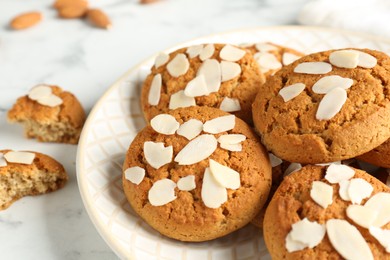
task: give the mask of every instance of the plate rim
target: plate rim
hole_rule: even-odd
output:
[[[193,38],[176,44],[152,54],[145,59],[137,63],[128,70],[108,87],[93,106],[84,124],[80,137],[77,149],[76,158],[76,176],[79,192],[85,209],[96,230],[113,252],[120,258],[136,259],[133,251],[123,253],[120,246],[109,232],[104,227],[104,225],[97,216],[98,211],[95,207],[91,207],[92,203],[91,197],[88,195],[87,188],[82,186],[86,185],[85,175],[83,176],[84,172],[82,171],[84,164],[82,159],[85,155],[85,144],[87,141],[87,130],[90,126],[92,119],[103,104],[103,101],[118,87],[133,73],[152,61],[159,53],[163,52],[168,53],[182,46],[191,44],[193,42],[208,38],[242,32],[274,30],[288,30],[311,31],[324,31],[348,35],[382,42],[390,44],[390,38],[367,33],[335,28],[316,26],[286,25],[279,26],[260,26],[248,27],[224,31],[219,33],[215,33]]]

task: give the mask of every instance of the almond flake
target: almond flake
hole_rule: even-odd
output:
[[[52,92],[52,90],[50,86],[46,85],[40,85],[33,87],[29,92],[28,96],[31,100],[35,100],[36,101],[41,98],[51,96]]]
[[[173,148],[172,146],[164,147],[164,143],[160,142],[154,143],[156,142],[146,141],[144,144],[144,155],[146,160],[153,168],[158,169],[162,166],[172,161],[173,153]]]
[[[370,248],[364,238],[360,233],[357,228],[349,223],[345,220],[339,219],[329,219],[326,224],[326,228],[327,234],[331,243],[336,250],[340,255],[346,259],[352,259],[356,260],[360,259],[365,260],[374,259]]]
[[[335,51],[330,54],[329,59],[330,63],[335,66],[342,68],[350,68],[348,69],[356,68],[358,64],[359,58],[359,53],[353,50],[342,50],[338,51]]]
[[[193,97],[189,97],[185,95],[184,90],[181,90],[171,95],[169,105],[169,109],[174,109],[182,107],[186,107],[195,106],[196,104],[195,98]]]
[[[299,64],[294,68],[294,72],[296,73],[315,74],[325,74],[333,70],[331,64],[324,62],[304,62]]]
[[[354,176],[355,172],[351,167],[345,165],[337,164],[332,164],[327,168],[325,178],[330,183],[335,184],[333,183],[338,183],[344,180],[348,180],[352,178]]]
[[[326,227],[322,223],[322,225],[314,221],[314,222],[309,221],[306,217],[302,220],[297,222],[292,225],[292,229],[289,233],[294,241],[297,241],[303,244],[308,248],[312,248],[316,246],[321,242],[325,235],[326,231]]]
[[[291,253],[292,252],[299,251],[304,249],[308,246],[305,244],[300,242],[293,239],[292,240],[291,232],[286,236],[285,243],[285,244],[287,251]]]
[[[39,98],[37,101],[38,103],[42,105],[51,107],[55,107],[63,103],[63,100],[59,97],[53,94],[52,95]]]
[[[223,149],[234,152],[241,152],[242,150],[242,144],[229,144],[224,143],[220,144],[221,145],[219,146]]]
[[[325,209],[330,205],[332,204],[333,200],[333,188],[332,186],[320,181],[315,181],[312,183],[312,187],[310,193],[311,198],[319,205]]]
[[[194,97],[208,95],[209,93],[204,75],[198,75],[200,76],[196,76],[195,78],[188,82],[184,91],[184,94],[189,97]]]
[[[255,45],[256,49],[260,52],[267,52],[275,50],[277,50],[279,49],[275,46],[271,44],[265,42],[261,42],[256,44]]]
[[[337,87],[344,89],[346,89],[350,88],[353,84],[353,80],[349,78],[344,78],[337,75],[332,75],[330,76],[326,76],[320,79],[313,85],[312,90],[315,93],[321,94],[325,94]]]
[[[180,125],[178,121],[172,115],[166,114],[161,114],[156,116],[150,121],[150,123],[152,128],[157,132],[162,134],[169,135],[175,134],[176,130],[178,130],[178,129]]]
[[[270,53],[265,52],[261,52],[256,54],[256,58],[255,58],[258,63],[260,67],[273,70],[279,69],[283,66],[282,65],[276,57],[276,56]]]
[[[178,182],[177,181],[177,186],[179,190],[186,191],[190,191],[196,188],[195,177],[194,175],[188,175],[188,176],[180,178]]]
[[[242,134],[225,134],[227,135],[222,135],[218,138],[218,142],[221,144],[237,144],[242,142],[246,140],[246,136]]]
[[[221,50],[219,56],[220,54],[220,58],[227,61],[231,61],[234,62],[240,60],[246,53],[247,52],[239,48],[235,47],[231,45],[225,45]]]
[[[340,165],[341,163],[341,161],[336,161],[334,162],[320,163],[314,165],[321,166],[329,166],[333,164]]]
[[[226,112],[233,112],[240,111],[241,109],[240,103],[238,99],[234,98],[225,97],[222,101],[220,105],[220,109]]]
[[[286,86],[279,91],[279,95],[281,95],[285,103],[286,102],[287,102],[298,96],[305,88],[305,84],[301,83],[296,83],[288,86]]]
[[[346,90],[338,87],[332,90],[326,94],[325,95],[320,102],[316,113],[316,119],[319,120],[328,120],[334,117],[342,108],[347,99],[347,94]]]
[[[390,193],[388,193],[380,192],[371,197],[365,204],[364,207],[369,208],[378,212],[378,216],[373,224],[373,226],[380,227],[384,226],[390,222]]]
[[[301,168],[302,170],[302,165],[299,163],[291,163],[285,171],[284,173],[284,177],[289,175],[300,170]]]
[[[188,143],[177,155],[174,160],[176,162],[180,165],[189,165],[197,163],[207,158],[216,150],[217,146],[217,139],[212,135],[204,134],[197,137]]]
[[[203,45],[201,44],[202,45],[197,45],[191,46],[187,48],[186,52],[189,56],[189,58],[193,58],[198,56],[201,52],[203,49]]]
[[[350,183],[350,181],[348,180],[343,180],[339,182],[339,196],[345,201],[349,201],[351,200],[349,196],[348,191]]]
[[[203,126],[203,131],[208,133],[215,134],[231,130],[235,127],[235,116],[233,115],[226,115],[228,116],[223,116],[212,119],[205,122]]]
[[[5,154],[4,153],[4,157],[8,163],[17,163],[29,165],[32,164],[35,158],[35,153],[27,152],[10,151]]]
[[[162,79],[161,74],[156,74],[153,78],[150,88],[148,96],[148,101],[150,105],[155,106],[159,104],[161,93]]]
[[[209,93],[213,92],[217,92],[219,90],[221,83],[221,67],[218,61],[214,59],[208,59],[204,61],[200,67],[197,72],[197,76],[202,75],[204,76],[206,82],[207,88]]]
[[[203,61],[212,57],[214,53],[215,49],[214,45],[213,44],[209,44],[205,46],[201,51],[199,55],[200,60],[202,60]]]
[[[288,65],[292,63],[302,57],[291,53],[285,52],[284,54],[283,52],[282,61],[283,65]]]
[[[189,62],[185,54],[179,53],[168,63],[167,67],[166,67],[169,73],[172,77],[178,77],[182,75],[186,74],[189,68]]]
[[[181,125],[177,131],[177,134],[183,136],[189,140],[193,139],[201,133],[203,129],[203,123],[200,121],[196,119],[191,119]]]
[[[390,253],[390,230],[384,230],[377,227],[370,227],[369,230],[370,234],[374,237],[375,237],[378,242],[384,247],[387,253]]]
[[[346,211],[347,215],[347,216],[360,226],[365,228],[369,228],[374,222],[378,214],[379,213],[375,210],[359,205],[349,205]]]
[[[277,166],[283,163],[283,160],[271,153],[269,153],[269,157],[271,164],[271,166],[272,168]]]
[[[377,63],[377,59],[373,56],[367,53],[360,51],[356,51],[359,55],[358,67],[359,66],[365,68],[371,68],[375,67]]]
[[[350,183],[348,189],[348,194],[353,204],[359,204],[361,203],[363,199],[368,198],[370,197],[373,190],[373,188],[371,184],[365,180],[360,178],[355,178],[350,180]]]
[[[7,162],[5,158],[4,159],[4,154],[2,153],[0,153],[0,167],[4,167],[7,166]]]
[[[125,178],[131,182],[137,185],[138,185],[141,183],[145,176],[145,170],[142,168],[138,166],[133,166],[135,167],[131,167],[125,170]]]
[[[228,197],[226,188],[223,187],[218,184],[211,174],[210,168],[206,168],[204,173],[202,187],[201,192],[201,196],[204,204],[209,208],[218,208],[224,203],[227,201]]]
[[[212,175],[218,184],[225,188],[232,189],[234,190],[239,188],[240,186],[240,174],[236,171],[215,161],[216,160],[209,159],[210,171]]]
[[[176,183],[169,179],[162,179],[157,181],[156,181],[151,188],[148,193],[148,199],[151,205],[156,206],[161,206],[166,204],[176,199],[175,193]]]
[[[167,63],[169,59],[169,55],[164,53],[160,53],[155,59],[155,61],[154,65],[156,69],[163,65]]]
[[[224,82],[232,79],[235,78],[241,74],[241,67],[238,63],[227,61],[221,61],[220,65],[221,67],[222,82]]]

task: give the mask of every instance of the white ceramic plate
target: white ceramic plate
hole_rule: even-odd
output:
[[[225,260],[234,259],[265,259],[270,258],[266,249],[260,230],[250,225],[225,237],[208,242],[200,243],[185,243],[172,240],[164,237],[152,229],[135,214],[127,202],[122,189],[121,178],[121,169],[125,154],[130,143],[135,136],[145,125],[139,101],[141,83],[147,74],[154,61],[154,56],[130,70],[106,91],[94,107],[87,120],[80,140],[77,158],[77,174],[80,192],[89,215],[100,234],[120,258],[127,259],[198,259],[221,259]],[[219,42],[236,44],[251,42],[268,41],[294,48],[305,53],[337,48],[350,47],[368,48],[375,49],[390,53],[390,41],[365,35],[331,29],[291,26],[289,27],[275,27],[257,28],[212,35],[181,44],[164,51],[168,53],[183,46],[209,42]]]

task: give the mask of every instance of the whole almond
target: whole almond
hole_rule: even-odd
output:
[[[140,0],[140,3],[143,4],[150,4],[160,1],[158,0]]]
[[[62,7],[69,6],[74,6],[74,5],[78,6],[82,6],[86,8],[88,7],[88,1],[84,0],[56,0],[53,5],[54,8],[57,9],[64,8]]]
[[[87,18],[91,24],[97,27],[105,29],[109,29],[111,26],[112,25],[110,20],[109,18],[102,10],[98,9],[89,9],[87,12]]]
[[[60,8],[56,9],[58,10],[58,15],[62,18],[68,19],[84,17],[83,16],[86,14],[87,8],[86,6],[78,5],[67,5],[69,6],[64,6]]]
[[[10,23],[10,27],[15,30],[24,29],[31,27],[38,23],[42,20],[42,14],[38,12],[28,12],[19,15],[12,19]]]

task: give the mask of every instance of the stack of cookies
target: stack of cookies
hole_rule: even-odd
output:
[[[151,226],[162,234],[183,241],[206,241],[226,235],[252,222],[263,229],[265,241],[272,257],[276,259],[317,258],[378,259],[389,258],[390,246],[390,190],[385,184],[358,167],[353,157],[384,168],[389,166],[390,110],[390,58],[384,53],[366,49],[350,49],[330,50],[305,56],[298,51],[270,43],[260,43],[237,46],[226,44],[203,44],[180,49],[170,54],[159,54],[143,85],[141,101],[147,125],[134,139],[128,150],[123,167],[123,185],[126,196],[133,209]]]

